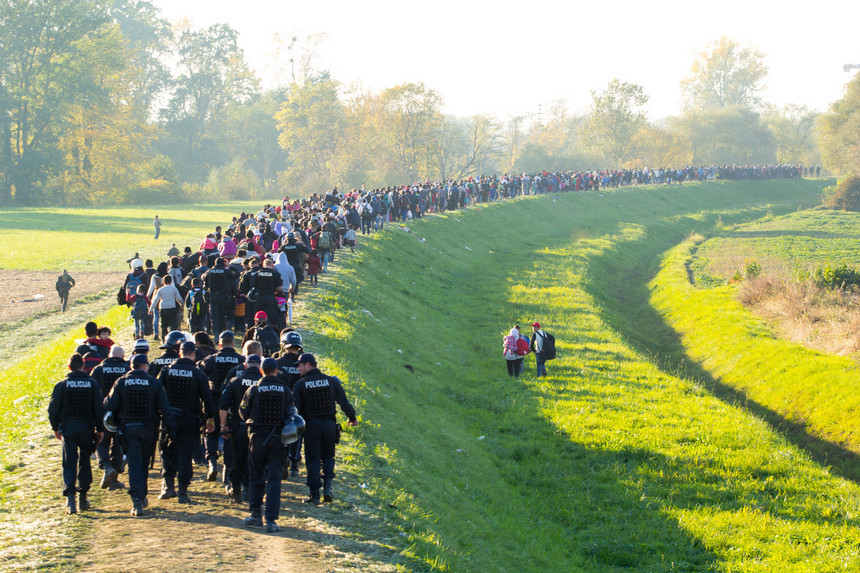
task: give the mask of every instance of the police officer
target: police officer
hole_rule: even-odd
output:
[[[247,390],[258,382],[264,376],[260,370],[261,360],[259,354],[251,354],[244,359],[244,368],[227,382],[221,394],[219,404],[220,410],[221,434],[225,441],[225,458],[227,451],[231,451],[232,463],[229,474],[230,483],[226,489],[236,503],[242,503],[243,499],[248,502],[248,453],[249,445],[247,428],[244,421],[239,414],[239,407]],[[243,484],[245,489],[245,496],[241,495]]]
[[[185,333],[175,330],[167,334],[164,339],[163,344],[158,347],[165,352],[160,356],[153,360],[149,368],[150,376],[158,377],[162,369],[180,358],[179,350],[182,343],[186,341]]]
[[[320,479],[322,470],[324,502],[329,503],[333,501],[332,490],[335,462],[334,455],[337,438],[336,403],[348,418],[350,427],[357,425],[356,414],[354,409],[347,399],[340,381],[337,377],[324,375],[317,367],[317,361],[313,354],[305,353],[298,358],[297,365],[302,376],[295,384],[293,390],[296,408],[307,424],[304,435],[304,445],[309,495],[303,502],[320,505]]]
[[[63,495],[67,497],[66,513],[77,514],[76,501],[76,490],[79,494],[81,511],[90,509],[87,493],[92,483],[92,474],[90,459],[94,444],[94,436],[97,435],[99,440],[103,437],[103,428],[102,419],[104,415],[101,390],[97,382],[83,372],[83,357],[76,353],[69,360],[68,367],[70,371],[67,377],[56,384],[53,390],[48,409],[49,420],[55,437],[63,442]]]
[[[195,346],[193,342],[184,342],[181,347],[181,358],[161,370],[158,378],[166,392],[171,410],[176,419],[176,433],[173,439],[166,433],[162,434],[161,447],[163,484],[159,499],[168,499],[176,497],[179,503],[191,503],[187,490],[193,475],[192,465],[194,450],[198,443],[200,405],[202,400],[205,418],[212,419],[215,410],[207,376],[194,364]],[[211,422],[207,424],[207,432],[214,432],[214,426]],[[178,476],[178,490],[174,489],[175,480]]]
[[[249,435],[249,462],[250,470],[249,491],[251,515],[244,519],[246,525],[260,527],[263,523],[261,510],[264,490],[266,499],[266,523],[268,532],[275,532],[281,530],[276,521],[279,515],[280,503],[282,452],[280,433],[289,414],[289,409],[292,404],[292,395],[288,387],[278,376],[277,360],[269,357],[261,363],[264,376],[258,383],[247,390],[240,406],[240,414],[247,424]]]
[[[243,357],[234,349],[234,335],[230,330],[224,330],[219,337],[220,350],[206,357],[199,363],[200,367],[209,379],[213,402],[219,403],[222,390],[227,378],[227,374],[235,367],[243,363]],[[208,481],[215,481],[217,474],[218,444],[221,427],[218,419],[215,419],[215,431],[206,435],[204,442],[205,446],[205,456],[209,466],[207,477]],[[224,447],[224,474],[222,478],[222,483],[228,484],[229,468],[232,463],[232,449]]]
[[[235,306],[236,284],[234,278],[233,271],[226,266],[226,261],[220,257],[215,260],[215,266],[202,277],[204,282],[205,290],[209,291],[210,303],[210,314],[214,332],[220,332],[228,328],[232,322]]]
[[[302,375],[299,370],[297,362],[303,350],[301,335],[295,331],[287,331],[282,334],[281,338],[282,350],[278,359],[278,365],[283,377],[292,391],[295,383]],[[284,473],[288,473],[291,478],[298,477],[298,467],[301,460],[301,448],[303,436],[300,436],[298,441],[294,442],[288,446],[287,456],[289,467]]]
[[[145,354],[135,354],[131,361],[132,370],[116,381],[107,401],[106,409],[109,413],[107,417],[112,415],[117,429],[117,433],[127,457],[129,478],[128,492],[132,502],[131,515],[136,516],[142,515],[147,503],[148,486],[147,473],[153,454],[156,428],[160,420],[169,435],[175,435],[175,424],[167,397],[161,382],[148,374],[149,365]]]
[[[269,318],[269,322],[273,325],[277,327],[281,322],[279,309],[275,300],[275,291],[278,286],[282,286],[282,278],[270,259],[266,259],[263,264],[263,268],[259,269],[253,276],[251,280],[252,289],[256,290],[256,300],[254,304],[255,313],[263,310]]]
[[[296,239],[300,238],[294,231],[287,233],[287,242],[281,246],[279,250],[285,253],[288,261],[295,271],[297,283],[293,293],[294,296],[298,294],[298,287],[303,280],[304,270],[303,265],[306,255],[310,255],[310,248],[303,242]]]
[[[123,453],[115,433],[108,431],[97,446],[96,451],[100,469],[105,470],[100,484],[102,489],[118,486],[117,477],[123,470]],[[103,403],[107,401],[107,397],[118,379],[126,374],[131,368],[129,362],[124,359],[124,348],[114,345],[110,350],[109,356],[100,364],[93,369],[91,376],[98,382],[102,392]]]

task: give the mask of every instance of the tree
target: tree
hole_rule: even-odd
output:
[[[846,86],[845,95],[831,105],[829,111],[821,117],[821,154],[825,167],[838,174],[860,174],[860,75],[855,75],[854,79]]]
[[[0,0],[0,173],[0,203],[7,203],[13,199],[22,203],[34,202],[34,189],[55,172],[62,159],[58,142],[65,126],[65,114],[71,106],[102,94],[103,87],[98,81],[99,67],[84,60],[82,50],[85,38],[98,32],[108,21],[104,5],[99,2],[83,0]]]
[[[431,175],[441,180],[456,179],[494,171],[495,162],[503,156],[503,128],[501,123],[494,118],[481,115],[476,115],[468,119],[447,117],[442,120],[433,135],[429,156],[429,162],[434,171]]]
[[[175,141],[166,143],[172,158],[179,160],[180,170],[189,178],[199,179],[208,172],[208,165],[219,162],[217,145],[209,131],[214,119],[232,102],[245,103],[257,96],[259,81],[246,64],[237,43],[238,33],[227,24],[216,24],[206,29],[181,31],[177,43],[178,66],[182,73],[173,81],[172,95],[166,108],[161,110],[161,116]]]
[[[707,109],[690,109],[683,116],[672,119],[669,123],[672,131],[683,136],[690,143],[692,151],[692,161],[693,165],[773,163],[776,157],[776,149],[773,134],[762,121],[760,115],[747,107],[736,106]]]
[[[599,93],[592,91],[592,102],[588,119],[585,125],[584,139],[608,160],[611,166],[618,167],[636,156],[635,137],[647,124],[646,116],[642,108],[649,99],[641,86],[615,79],[610,82],[605,90]]]
[[[789,104],[780,109],[769,107],[764,113],[762,119],[774,135],[776,146],[776,159],[779,163],[812,166],[819,164],[821,159],[820,154],[818,136],[818,114],[803,106]]]
[[[684,79],[681,84],[687,107],[692,107],[705,109],[731,106],[754,107],[759,103],[759,93],[762,88],[762,82],[767,74],[767,69],[763,62],[764,54],[750,47],[742,46],[724,36],[708,45],[708,50],[699,53],[691,69],[691,75]]]
[[[310,81],[300,85],[293,86],[289,97],[282,105],[276,116],[279,133],[279,144],[287,154],[289,167],[286,176],[289,185],[304,190],[319,189],[330,184],[331,180],[330,162],[338,150],[346,119],[345,109],[338,95],[340,84],[334,80],[327,79],[319,81]]]

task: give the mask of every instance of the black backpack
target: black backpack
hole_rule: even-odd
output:
[[[202,316],[206,315],[206,305],[205,294],[202,289],[198,289],[191,295],[191,305],[189,312],[194,316]]]
[[[546,361],[551,360],[556,358],[556,350],[555,339],[553,335],[545,331],[544,332],[543,341],[542,345],[542,349],[540,354],[542,359]]]
[[[280,344],[277,334],[271,327],[266,326],[264,327],[255,327],[254,340],[258,341],[261,343],[263,355],[269,357],[279,350]]]

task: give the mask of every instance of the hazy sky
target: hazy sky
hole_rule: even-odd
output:
[[[317,65],[345,84],[356,82],[375,93],[403,82],[420,81],[443,96],[446,112],[462,116],[485,113],[504,117],[517,114],[535,114],[562,98],[571,111],[587,111],[593,90],[601,91],[613,77],[642,85],[651,99],[647,107],[651,121],[676,113],[680,106],[679,83],[689,71],[696,54],[722,35],[762,51],[769,70],[763,100],[779,105],[795,102],[820,111],[842,96],[844,86],[858,71],[844,73],[843,63],[860,64],[860,2],[821,0],[815,2],[742,0],[699,1],[653,0],[649,1],[597,0],[587,3],[559,0],[405,2],[401,0],[328,1],[216,0],[155,0],[171,22],[187,17],[196,28],[222,21],[240,31],[240,44],[250,64],[269,86],[275,81],[271,63],[275,34],[288,37],[323,33],[327,36],[318,48]]]

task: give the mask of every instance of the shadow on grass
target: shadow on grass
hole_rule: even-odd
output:
[[[656,273],[663,253],[662,249],[654,249],[644,261],[642,257],[633,260],[627,259],[628,271],[637,275],[636,280],[630,280],[625,289],[615,289],[610,281],[611,277],[592,272],[593,281],[590,293],[604,303],[608,312],[602,317],[634,347],[643,352],[654,355],[665,361],[665,369],[673,374],[690,378],[700,382],[715,396],[730,405],[741,404],[784,436],[793,444],[809,453],[818,464],[834,468],[839,474],[860,485],[860,456],[853,451],[809,433],[804,425],[791,421],[771,408],[748,398],[746,394],[720,382],[698,363],[687,357],[680,335],[665,322],[662,317],[649,303],[650,291],[646,285]],[[617,251],[613,251],[604,256],[616,260],[615,265],[625,257]],[[600,259],[595,259],[594,264],[599,266]],[[683,234],[678,234],[678,241],[682,240]],[[657,244],[643,240],[643,244]],[[779,231],[779,235],[790,234]],[[646,333],[641,327],[648,327]]]

